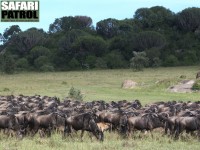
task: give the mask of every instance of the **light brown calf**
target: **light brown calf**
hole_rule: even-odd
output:
[[[100,122],[98,123],[97,124],[98,128],[103,132],[107,130],[111,127],[111,124],[110,123]]]

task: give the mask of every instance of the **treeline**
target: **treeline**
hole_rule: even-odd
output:
[[[92,24],[92,19],[87,16],[67,16],[56,19],[49,27],[49,31],[45,33],[43,29],[31,28],[23,32],[18,25],[14,25],[6,29],[1,35],[1,40],[3,44],[0,47],[0,67],[3,72],[11,73],[15,71],[25,70],[44,71],[58,71],[73,70],[90,69],[97,68],[99,69],[130,68],[130,60],[134,57],[133,52],[144,52],[148,60],[146,64],[145,62],[146,67],[169,66],[191,65],[195,65],[199,63],[200,57],[200,8],[187,8],[178,13],[175,13],[161,6],[157,6],[149,8],[141,8],[136,11],[132,18],[128,19],[120,20],[109,18],[98,22],[95,28]]]

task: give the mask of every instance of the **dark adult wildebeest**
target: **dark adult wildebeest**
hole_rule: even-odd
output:
[[[104,136],[102,131],[99,129],[95,120],[95,116],[93,114],[89,113],[84,113],[80,114],[66,118],[65,123],[64,138],[66,134],[70,134],[72,132],[72,128],[73,129],[77,131],[79,130],[83,131],[81,133],[81,141],[84,133],[84,131],[88,131],[92,133],[98,140],[103,141]]]
[[[120,118],[122,114],[119,110],[115,110],[117,111],[103,111],[98,114],[99,121],[109,123],[111,123],[111,130],[115,129],[114,130],[118,128],[116,127],[119,127],[120,122]]]
[[[13,115],[0,115],[0,129],[3,129],[5,132],[6,128],[10,133],[11,130],[15,131],[19,131],[18,121],[17,120],[15,116]]]
[[[190,117],[178,117],[175,121],[175,138],[178,138],[180,133],[181,133],[185,130],[188,134],[189,132],[192,133],[194,131],[198,131],[198,136],[200,139],[200,115],[196,115],[198,116]]]
[[[129,134],[133,131],[136,130],[144,131],[144,130],[148,131],[149,129],[150,133],[154,128],[164,127],[164,117],[155,113],[146,113],[148,114],[144,114],[141,116],[137,116],[128,118],[128,124],[127,122]]]
[[[166,121],[165,122],[165,134],[168,134],[168,130],[170,134],[172,136],[173,136],[175,131],[175,121],[177,118],[177,116],[171,116],[173,117],[168,117]]]
[[[34,121],[33,124],[34,122],[33,132],[35,133],[32,135],[36,134],[39,129],[41,129],[45,131],[47,131],[49,137],[50,135],[51,137],[51,131],[52,131],[55,126],[56,128],[57,120],[57,114],[55,113],[51,113],[49,114],[41,115],[37,116],[37,115],[33,117]]]

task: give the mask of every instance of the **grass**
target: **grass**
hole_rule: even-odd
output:
[[[47,73],[22,73],[11,75],[0,74],[0,95],[8,95],[12,94],[17,95],[21,94],[26,95],[33,95],[37,94],[41,95],[56,96],[62,99],[68,95],[69,90],[72,86],[77,89],[79,89],[83,92],[84,101],[99,100],[104,100],[108,101],[117,100],[133,100],[138,99],[144,104],[162,100],[167,101],[171,100],[198,101],[200,95],[198,92],[190,93],[171,93],[167,90],[169,86],[172,86],[185,79],[180,78],[181,75],[186,76],[186,79],[194,79],[200,67],[174,67],[170,68],[145,69],[143,72],[133,72],[127,69],[121,70],[106,70],[84,71],[59,72]],[[177,149],[181,150],[190,149],[194,150],[199,149],[200,144],[197,139],[191,137],[182,140],[174,141],[170,138],[154,132],[154,137],[147,136],[140,138],[139,136],[126,139],[121,139],[119,135],[115,133],[105,133],[105,140],[102,144],[95,139],[92,142],[86,133],[84,136],[84,142],[80,142],[79,135],[74,136],[74,140],[69,138],[63,140],[60,134],[55,134],[50,138],[41,138],[37,135],[33,138],[27,137],[22,140],[18,140],[15,138],[8,138],[4,135],[0,133],[0,150],[55,150],[64,150],[68,149],[87,150],[93,149],[100,150],[126,150],[130,149],[143,150],[147,149],[160,150]],[[138,83],[138,87],[135,89],[121,89],[121,83],[128,78]]]
[[[180,140],[174,141],[168,137],[166,136],[161,136],[160,133],[154,133],[153,138],[149,135],[151,134],[146,135],[142,135],[142,137],[138,136],[127,139],[121,139],[121,138],[118,134],[114,133],[110,133],[106,132],[105,135],[105,141],[102,143],[93,138],[91,142],[91,140],[87,134],[84,135],[84,140],[85,141],[81,142],[80,137],[80,133],[73,138],[62,139],[60,134],[53,134],[53,136],[49,138],[39,138],[37,134],[34,138],[27,137],[22,140],[18,140],[14,138],[10,138],[6,139],[6,138],[0,140],[0,149],[3,150],[42,150],[64,150],[68,149],[85,150],[112,150],[110,149],[117,150],[133,150],[131,149],[140,150],[168,150],[175,149],[184,150],[188,149],[197,150],[199,149],[199,141],[195,139],[192,137],[190,137],[186,140]]]
[[[72,86],[77,89],[81,89],[85,101],[98,100],[102,99],[108,101],[125,99],[130,100],[139,99],[144,104],[154,101],[158,101],[163,100],[167,101],[170,100],[181,100],[185,101],[190,100],[199,100],[199,93],[171,93],[167,91],[167,88],[177,83],[181,80],[180,76],[185,75],[187,79],[194,79],[197,71],[198,71],[198,67],[173,67],[171,68],[145,69],[143,72],[133,72],[127,69],[123,70],[108,70],[86,71],[57,72],[49,73],[23,73],[11,75],[0,75],[0,95],[7,95],[12,94],[17,95],[21,94],[28,95],[33,95],[37,94],[41,95],[56,96],[62,99],[68,95],[68,91]],[[127,79],[131,79],[137,82],[140,85],[135,89],[121,89],[121,83]]]

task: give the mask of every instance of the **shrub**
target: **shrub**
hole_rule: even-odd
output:
[[[41,66],[39,70],[43,72],[53,72],[54,71],[54,67],[53,66],[49,64],[46,64],[42,66],[42,68]]]
[[[17,68],[21,70],[27,70],[29,68],[29,64],[27,59],[26,58],[22,58],[18,60],[17,59],[16,66]]]
[[[78,89],[73,88],[75,87],[71,87],[68,94],[68,97],[75,100],[83,101],[83,95],[82,95],[80,90]]]
[[[143,70],[144,67],[148,65],[148,58],[146,57],[146,53],[144,52],[139,52],[133,51],[133,53],[134,57],[132,59],[131,57],[130,64],[130,68],[131,68],[136,71],[140,71]]]
[[[94,68],[95,67],[96,57],[91,55],[90,55],[86,57],[85,63],[89,65],[89,69]]]
[[[98,58],[96,59],[95,68],[102,69],[106,69],[107,67],[106,61],[105,60],[101,58]]]
[[[106,55],[105,58],[105,59],[107,63],[108,68],[114,69],[117,68],[123,68],[128,66],[122,54],[118,51],[112,51]]]
[[[49,64],[49,60],[47,56],[42,56],[38,57],[36,60],[35,58],[34,64],[36,68],[36,69],[40,69],[42,66],[47,65]]]
[[[77,59],[73,58],[72,58],[70,62],[68,64],[70,69],[74,70],[75,69],[76,70],[81,68],[80,65],[80,64]]]
[[[193,84],[192,89],[193,90],[200,90],[200,80],[198,80]]]
[[[175,55],[169,55],[171,56],[167,57],[164,63],[164,66],[174,66],[178,65],[178,61],[177,57],[173,56]]]
[[[37,46],[32,49],[31,50],[29,56],[28,54],[28,59],[31,65],[33,64],[35,60],[41,56],[45,56],[49,58],[50,56],[50,50],[48,48],[41,46]]]
[[[15,67],[15,62],[14,58],[10,55],[4,55],[2,63],[2,71],[6,73],[7,74],[13,74],[15,70],[16,66]]]

